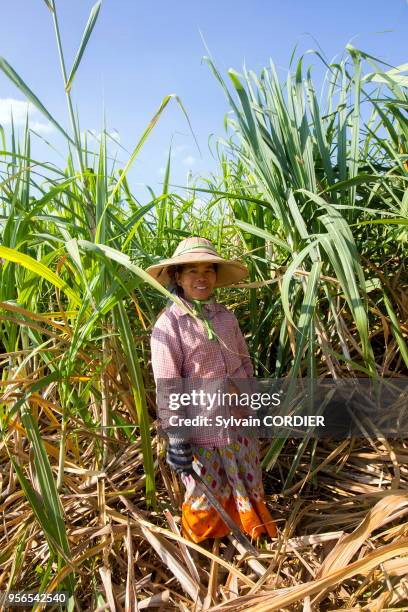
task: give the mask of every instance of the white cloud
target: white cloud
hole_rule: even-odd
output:
[[[171,148],[171,158],[175,158],[188,149],[188,145],[176,145]],[[164,151],[163,149],[163,157],[167,158],[169,153],[169,149],[165,149]]]
[[[176,155],[183,152],[184,151],[188,148],[187,145],[176,145],[178,146],[174,147],[173,151]]]
[[[53,132],[54,128],[52,124],[35,121],[30,120],[29,123],[29,127],[33,130],[38,133],[44,134]]]
[[[196,159],[193,156],[189,155],[182,160],[183,165],[188,166],[192,166],[196,163]]]
[[[53,131],[54,127],[49,122],[45,122],[38,120],[41,116],[40,112],[29,102],[12,98],[0,98],[0,124],[5,125],[11,125],[11,114],[13,117],[14,125],[17,127],[25,126],[27,114],[28,114],[29,122],[30,127],[37,132],[46,133]]]

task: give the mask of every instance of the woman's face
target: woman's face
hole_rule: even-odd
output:
[[[216,282],[216,271],[213,264],[204,262],[200,263],[185,264],[180,272],[176,272],[175,276],[177,284],[183,289],[185,298],[189,300],[207,300],[212,295]]]

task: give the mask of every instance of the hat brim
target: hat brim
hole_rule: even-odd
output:
[[[168,274],[168,269],[174,266],[186,264],[199,263],[207,262],[217,264],[217,277],[215,287],[218,288],[238,283],[248,275],[248,268],[242,263],[231,260],[227,260],[215,255],[211,255],[207,253],[195,253],[193,257],[191,254],[183,255],[164,260],[160,264],[156,264],[147,268],[146,272],[164,286],[168,286],[173,280],[172,276]]]

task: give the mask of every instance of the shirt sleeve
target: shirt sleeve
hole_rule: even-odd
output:
[[[166,310],[159,318],[153,329],[151,337],[151,361],[156,387],[156,395],[157,415],[159,419],[159,431],[173,437],[184,440],[188,438],[188,432],[183,427],[177,428],[171,426],[171,416],[175,414],[179,417],[185,416],[185,407],[179,407],[176,414],[173,410],[172,405],[172,399],[175,395],[179,395],[182,388],[181,382],[182,378],[183,353],[176,322]]]
[[[177,323],[172,320],[169,314],[165,311],[159,318],[153,329],[151,337],[151,360],[154,378],[157,384],[157,380],[163,378],[181,378],[183,355],[178,332],[176,328]]]

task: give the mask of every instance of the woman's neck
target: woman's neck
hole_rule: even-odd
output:
[[[189,298],[183,296],[182,299],[191,304],[198,303],[196,302],[203,304],[210,304],[215,302],[215,298],[212,294],[207,300],[200,300]]]

